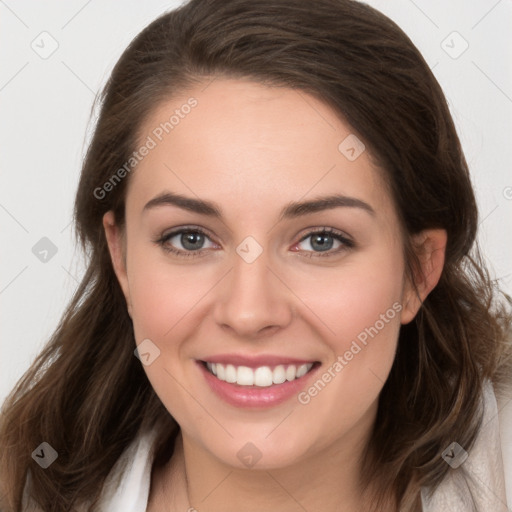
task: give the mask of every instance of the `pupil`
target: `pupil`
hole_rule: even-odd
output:
[[[320,251],[324,251],[328,250],[333,247],[332,246],[332,238],[327,234],[318,234],[313,236],[312,241],[312,245],[315,249],[315,240],[317,244],[319,243],[318,247],[317,247]],[[325,241],[329,239],[330,239],[330,244],[329,241]]]
[[[197,244],[197,242],[201,242],[203,237],[204,236],[200,233],[189,233],[187,234],[183,234],[181,240],[183,246],[188,249],[198,249],[197,245],[194,246],[194,243]]]

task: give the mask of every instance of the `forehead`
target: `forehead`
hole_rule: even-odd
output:
[[[279,87],[268,87],[248,80],[219,79],[202,83],[158,105],[148,117],[140,132],[140,143],[151,140],[152,147],[137,166],[136,171],[131,175],[127,201],[142,209],[143,202],[164,191],[171,191],[199,197],[230,205],[238,212],[247,209],[254,212],[260,210],[263,202],[269,207],[305,197],[329,193],[340,193],[362,199],[373,204],[375,209],[390,211],[392,203],[380,170],[375,167],[351,127],[337,116],[327,105],[302,91]]]

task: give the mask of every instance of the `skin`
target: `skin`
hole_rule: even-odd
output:
[[[418,279],[418,296],[405,276],[398,216],[379,169],[375,168],[366,151],[351,162],[338,150],[338,144],[354,131],[323,103],[309,95],[284,88],[271,88],[248,81],[218,78],[205,88],[205,82],[158,106],[143,125],[141,140],[192,96],[199,104],[141,161],[131,176],[126,198],[126,229],[119,229],[111,211],[104,216],[104,226],[114,266],[133,322],[136,344],[149,337],[162,354],[144,369],[156,393],[181,427],[174,456],[164,468],[153,473],[148,510],[187,510],[191,505],[201,512],[318,510],[344,512],[361,510],[362,495],[358,487],[359,461],[375,420],[378,398],[394,359],[400,325],[411,322],[425,297],[437,284],[444,264],[445,230],[428,230],[415,237],[426,278]],[[305,406],[295,397],[270,409],[250,410],[229,405],[211,391],[194,360],[222,353],[287,355],[321,362],[320,374],[349,349],[356,336],[373,324],[397,302],[403,309]],[[371,206],[375,215],[356,207],[338,207],[286,220],[278,220],[282,208],[292,201],[303,201],[336,193],[360,199]],[[200,226],[209,233],[202,246],[203,256],[188,258],[169,253],[155,241],[174,227]],[[168,204],[143,211],[149,201],[165,191],[216,202],[223,213],[222,221]],[[351,249],[332,238],[331,256],[323,256],[310,233],[326,227],[338,229],[356,244]],[[249,264],[235,250],[248,235],[254,238],[264,251]],[[247,468],[236,455],[250,441],[263,455],[254,468]],[[166,243],[186,252],[179,235]]]

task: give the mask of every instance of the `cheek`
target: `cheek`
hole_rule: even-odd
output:
[[[161,257],[151,257],[141,248],[133,247],[127,270],[130,284],[130,296],[132,307],[132,318],[136,343],[137,345],[148,338],[159,350],[158,356],[149,364],[142,366],[154,390],[160,399],[179,424],[193,430],[195,424],[201,424],[201,415],[205,412],[198,408],[191,407],[190,395],[184,391],[183,384],[189,382],[191,369],[189,365],[184,365],[185,357],[182,353],[183,343],[193,329],[192,324],[201,310],[201,299],[211,288],[211,284],[201,271],[201,278],[198,277],[199,271],[191,266],[172,266]]]
[[[394,360],[400,326],[400,321],[403,266],[399,253],[388,250],[369,255],[365,258],[360,258],[352,265],[342,265],[323,274],[318,273],[307,282],[303,280],[298,293],[318,318],[316,323],[321,331],[324,342],[329,348],[330,358],[321,369],[316,381],[298,397],[300,403],[304,405],[318,417],[328,417],[334,431],[344,431],[357,423],[376,401],[389,373]]]
[[[403,282],[403,264],[398,251],[384,248],[380,251],[369,251],[365,254],[347,260],[336,267],[318,269],[314,272],[306,273],[299,279],[295,278],[294,290],[301,299],[317,318],[316,324],[323,325],[322,334],[330,340],[329,344],[338,353],[342,353],[350,347],[351,341],[359,336],[364,341],[364,333],[374,326],[388,336],[386,327],[390,324],[396,324],[395,332],[399,325]]]
[[[211,287],[209,279],[204,270],[198,271],[198,267],[193,265],[171,265],[165,259],[165,255],[154,254],[150,256],[144,251],[134,247],[131,253],[131,259],[128,265],[128,277],[130,285],[130,295],[134,328],[137,342],[144,338],[159,340],[168,339],[193,310]]]

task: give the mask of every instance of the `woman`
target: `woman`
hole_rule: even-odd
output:
[[[91,258],[84,279],[50,343],[4,404],[1,431],[0,473],[5,510],[206,511],[378,511],[507,510],[497,400],[509,400],[510,311],[489,278],[475,243],[478,216],[467,165],[442,91],[418,50],[396,25],[374,9],[354,1],[330,0],[302,3],[290,0],[194,0],[154,21],[131,44],[117,64],[103,93],[101,114],[82,171],[75,208],[78,233]]]

